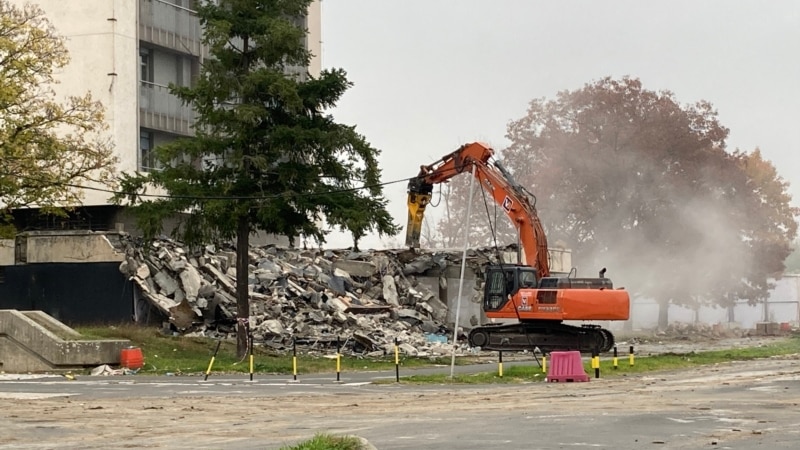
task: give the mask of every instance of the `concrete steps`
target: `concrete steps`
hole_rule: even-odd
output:
[[[41,311],[0,310],[0,371],[9,372],[42,372],[80,369],[106,364],[119,364],[121,350],[131,344],[126,340],[81,340],[81,335],[74,330]]]

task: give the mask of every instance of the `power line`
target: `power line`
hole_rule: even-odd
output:
[[[63,183],[62,186],[108,193],[116,195],[168,199],[173,199],[196,200],[202,201],[209,200],[267,200],[283,197],[287,194],[277,194],[257,196],[199,196],[185,195],[142,193],[119,191],[106,188],[68,183]],[[297,193],[292,196],[296,197],[309,197],[349,192],[385,186],[408,181],[417,177],[406,178],[373,184],[368,184],[352,188],[315,192]]]
[[[286,196],[286,193],[257,196],[202,196],[148,193],[128,192],[95,186],[70,183],[53,183],[49,185],[58,185],[78,189],[89,190],[123,196],[131,196],[151,198],[194,200],[200,201],[219,200],[268,200]],[[360,190],[386,186],[408,181],[421,177],[419,176],[410,177],[372,184],[367,184],[351,188],[331,190],[320,192],[313,192],[295,193],[292,197],[309,197],[342,193],[359,191]],[[19,178],[40,181],[31,177],[19,175],[15,176]],[[449,169],[454,172],[458,169]]]

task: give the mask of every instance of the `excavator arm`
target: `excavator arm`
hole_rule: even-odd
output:
[[[488,146],[477,142],[464,145],[433,164],[421,167],[419,175],[408,182],[408,223],[406,231],[406,245],[413,248],[419,248],[421,228],[425,210],[430,201],[434,184],[442,183],[464,172],[473,173],[480,185],[504,211],[518,231],[527,265],[535,267],[539,278],[550,276],[546,237],[534,205],[525,189],[515,181],[513,177],[502,165],[499,161],[493,160],[494,151]]]

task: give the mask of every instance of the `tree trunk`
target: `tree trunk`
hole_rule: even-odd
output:
[[[236,265],[236,283],[237,305],[237,357],[244,358],[248,350],[248,341],[247,328],[244,321],[249,320],[250,312],[248,281],[249,275],[248,271],[249,261],[249,219],[247,215],[243,215],[238,218]]]
[[[669,324],[668,313],[670,302],[668,301],[658,301],[659,308],[658,321],[658,330],[666,330]]]
[[[249,277],[248,269],[249,261],[249,211],[245,210],[238,218],[237,231],[237,248],[236,269],[237,323],[237,356],[243,359],[249,350],[248,335],[249,326],[244,325],[249,322],[250,312],[248,283]],[[243,39],[243,61],[245,70],[249,70],[248,52],[249,48],[249,36],[245,35]],[[250,176],[250,164],[248,147],[243,147],[243,171]],[[249,103],[249,98],[242,98],[244,104]]]

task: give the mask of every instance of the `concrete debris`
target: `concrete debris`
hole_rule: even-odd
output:
[[[395,340],[402,343],[401,352],[411,355],[444,355],[452,350],[452,323],[447,323],[448,307],[439,297],[446,290],[445,269],[460,266],[460,252],[428,253],[410,250],[357,251],[347,250],[295,249],[268,246],[250,248],[248,279],[251,309],[248,321],[255,342],[283,352],[291,349],[293,338],[301,345],[326,349],[336,345],[337,338],[345,344],[343,349],[358,354],[392,353]],[[134,282],[138,299],[148,303],[157,321],[168,320],[171,332],[216,338],[234,336],[236,328],[235,250],[209,245],[190,250],[174,240],[158,239],[146,248],[141,241],[125,237],[128,258],[120,266],[120,270]],[[497,261],[491,249],[473,251],[468,261],[473,273],[481,272],[484,264]],[[459,340],[457,352],[469,352],[468,344]],[[424,277],[431,279],[430,283],[419,282]]]
[[[741,337],[748,334],[748,330],[744,330],[734,324],[723,324],[719,323],[715,324],[678,322],[674,322],[669,324],[666,330],[661,331],[657,334],[671,336],[688,338],[694,336],[710,338],[720,338]]]
[[[114,369],[107,364],[103,364],[94,368],[90,372],[91,376],[110,376],[127,375],[136,374],[139,369],[134,370],[126,368]]]

